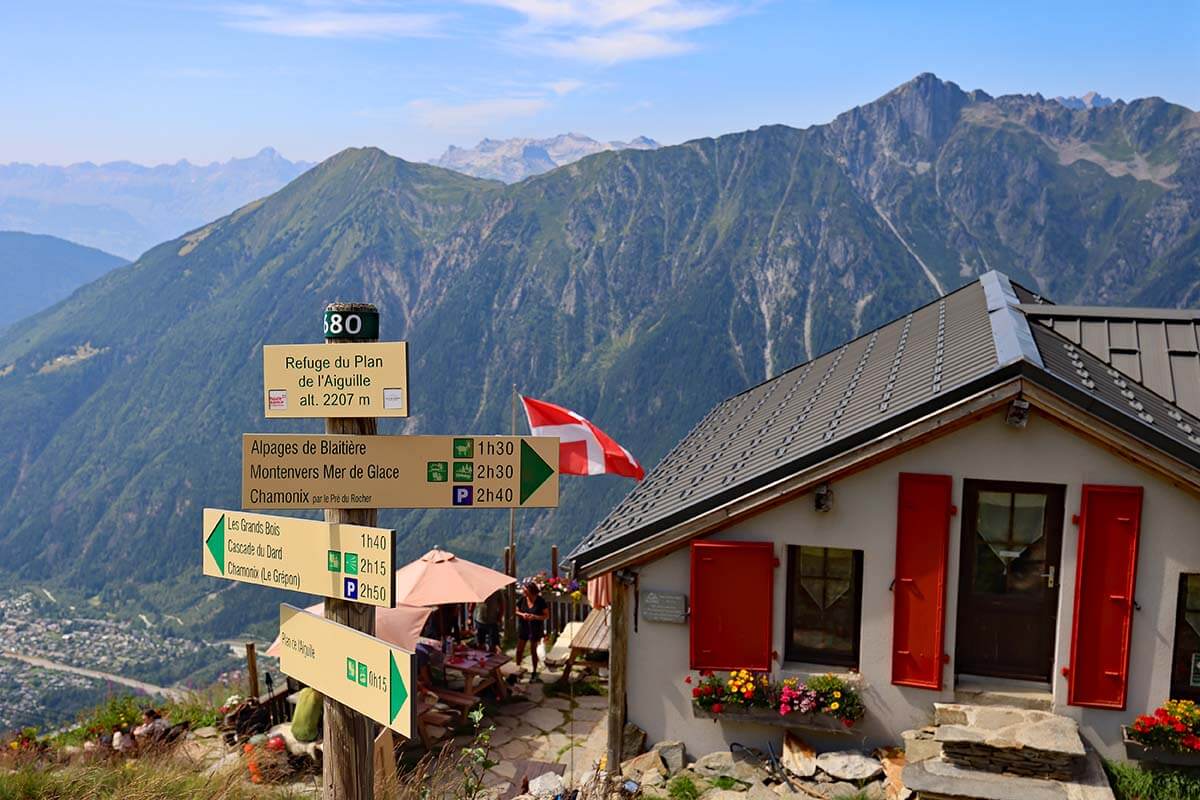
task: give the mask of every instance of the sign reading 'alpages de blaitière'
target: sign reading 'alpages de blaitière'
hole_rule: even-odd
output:
[[[382,436],[271,434],[244,434],[242,504],[246,509],[327,508],[470,508],[553,507],[558,505],[558,438],[502,436]]]
[[[407,346],[405,342],[351,342],[332,347],[324,345],[265,345],[263,349],[264,385],[264,413],[267,418],[371,417],[408,417],[408,379]]]

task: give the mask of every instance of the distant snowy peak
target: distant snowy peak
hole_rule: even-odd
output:
[[[659,143],[643,135],[626,142],[620,141],[601,142],[579,133],[567,133],[544,139],[516,138],[501,140],[483,139],[474,148],[449,147],[441,157],[430,163],[477,177],[500,180],[510,184],[603,151],[627,149],[651,150],[660,147]]]
[[[1089,91],[1081,97],[1074,96],[1068,97],[1056,97],[1055,101],[1068,108],[1073,110],[1096,109],[1112,105],[1117,102],[1111,98],[1105,97],[1094,91]]]

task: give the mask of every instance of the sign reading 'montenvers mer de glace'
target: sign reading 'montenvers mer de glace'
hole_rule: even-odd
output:
[[[354,508],[462,508],[555,507],[558,503],[558,439],[549,437],[492,436],[375,436],[276,434],[244,434],[242,504],[247,509]]]

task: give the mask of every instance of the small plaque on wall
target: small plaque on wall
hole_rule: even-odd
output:
[[[686,623],[688,613],[687,596],[683,594],[653,591],[642,591],[640,599],[640,608],[641,618],[646,621],[682,624]]]
[[[1193,653],[1191,658],[1190,685],[1193,687],[1200,687],[1200,653]]]

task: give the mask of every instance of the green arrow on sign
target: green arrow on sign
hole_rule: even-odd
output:
[[[522,439],[520,453],[520,503],[524,504],[529,497],[553,474],[553,470],[524,439]]]
[[[207,546],[223,576],[225,572],[224,568],[225,560],[225,516],[223,513],[205,541]]]
[[[408,697],[408,692],[396,663],[394,653],[389,652],[390,677],[389,684],[390,704],[389,709],[390,713],[389,720],[393,722],[404,705]]]

